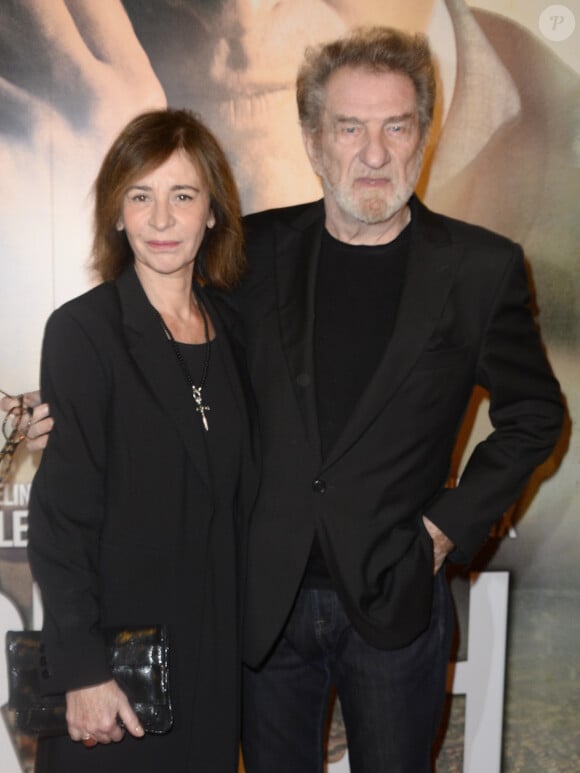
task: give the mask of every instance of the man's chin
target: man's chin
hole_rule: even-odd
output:
[[[360,192],[346,191],[337,186],[329,185],[327,180],[325,185],[323,179],[323,187],[325,191],[325,196],[332,199],[347,219],[371,226],[389,222],[405,207],[412,193],[412,188],[407,188],[403,190],[389,191],[381,190]]]
[[[359,221],[368,225],[376,225],[386,222],[392,218],[403,205],[403,202],[388,202],[383,199],[372,199],[358,204],[353,210],[353,214]]]

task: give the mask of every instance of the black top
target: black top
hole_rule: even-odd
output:
[[[219,341],[217,337],[210,343],[211,349],[210,361],[206,382],[203,388],[203,406],[209,406],[206,416],[209,428],[208,433],[204,428],[192,396],[192,420],[199,432],[203,433],[208,447],[212,479],[220,483],[214,487],[216,510],[223,511],[231,517],[233,502],[237,488],[240,461],[241,423],[233,402],[231,388],[222,360]],[[177,343],[195,384],[200,383],[205,355],[205,345]],[[189,388],[184,379],[184,388]]]
[[[392,334],[403,283],[409,247],[410,230],[407,226],[395,240],[385,245],[365,246],[348,244],[336,240],[326,230],[323,236],[317,274],[315,305],[314,355],[318,420],[323,458],[335,442],[374,373]],[[306,570],[305,583],[308,587],[327,587],[331,584],[317,538],[315,539]]]

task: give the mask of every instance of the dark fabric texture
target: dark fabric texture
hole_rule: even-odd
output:
[[[408,254],[410,228],[406,228],[394,241],[386,245],[370,246],[350,245],[337,241],[325,230],[323,236],[317,272],[315,297],[314,356],[316,400],[322,454],[323,458],[338,436],[350,417],[366,386],[370,381],[392,334],[401,291]],[[304,587],[333,587],[317,535],[315,535],[303,581]]]
[[[349,763],[351,773],[431,773],[431,748],[440,721],[445,695],[445,685],[453,628],[452,604],[445,576],[440,572],[434,586],[433,603],[429,626],[412,644],[397,650],[380,650],[366,643],[353,627],[334,590],[301,590],[288,622],[267,663],[258,672],[245,667],[243,681],[243,718],[244,760],[246,773],[322,773],[329,696],[332,685],[336,685],[347,732]]]
[[[241,565],[237,557],[245,554],[245,523],[256,485],[248,412],[249,386],[239,370],[243,355],[231,310],[215,293],[202,296],[216,330],[205,398],[213,407],[211,440],[202,428],[192,398],[158,318],[131,267],[116,283],[101,285],[55,311],[47,325],[43,349],[41,387],[56,422],[32,488],[30,506],[29,555],[32,570],[43,592],[46,657],[45,692],[63,691],[107,680],[110,676],[99,627],[166,622],[171,637],[170,662],[174,726],[168,735],[120,742],[88,751],[64,737],[40,742],[38,771],[201,771],[230,773],[236,769],[239,716],[239,596]]]
[[[323,237],[317,271],[315,298],[314,352],[316,399],[322,454],[324,458],[350,417],[366,386],[370,382],[392,334],[401,293],[409,247],[409,230],[408,226],[394,241],[385,245],[367,246],[345,244],[336,240],[325,230]]]
[[[262,482],[253,515],[248,564],[245,653],[249,665],[262,663],[287,619],[302,579],[315,531],[334,585],[356,630],[373,646],[389,649],[408,645],[428,626],[432,594],[432,541],[421,520],[424,513],[456,544],[455,559],[468,561],[482,547],[493,524],[517,498],[535,467],[548,456],[560,433],[563,415],[559,385],[551,373],[529,306],[529,295],[522,251],[517,244],[487,230],[432,213],[413,196],[408,265],[393,331],[374,373],[334,442],[323,456],[320,442],[314,362],[315,287],[325,215],[323,201],[255,214],[246,218],[246,241],[251,270],[238,298],[246,330],[250,373],[258,404],[262,454]],[[457,489],[446,489],[451,454],[471,393],[477,384],[489,391],[492,434],[474,449]]]

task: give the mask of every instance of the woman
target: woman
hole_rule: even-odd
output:
[[[45,614],[46,692],[66,692],[69,736],[39,741],[37,772],[194,771],[217,773],[237,770],[239,668],[237,595],[240,537],[255,485],[247,408],[249,393],[239,374],[244,355],[232,331],[235,325],[221,291],[237,283],[244,267],[237,192],[225,155],[210,132],[187,111],[160,110],[143,114],[128,124],[110,148],[96,180],[94,266],[104,283],[57,310],[48,321],[43,348],[41,386],[56,423],[32,488],[29,525],[29,560],[42,592]],[[166,736],[145,736],[123,692],[111,677],[100,632],[104,626],[168,623],[170,635],[170,680],[175,724]]]

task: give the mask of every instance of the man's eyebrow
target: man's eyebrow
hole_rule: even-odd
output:
[[[360,117],[340,114],[336,114],[332,116],[332,120],[336,123],[351,123],[364,124],[368,122]],[[383,120],[384,123],[402,122],[410,120],[416,117],[416,112],[407,112],[402,114],[389,116]]]
[[[391,116],[385,120],[387,123],[398,122],[402,122],[414,119],[418,115],[414,112],[408,112],[398,115]]]
[[[339,114],[335,114],[331,119],[336,123],[356,123],[363,124],[364,122],[363,120],[355,116],[351,116]]]

